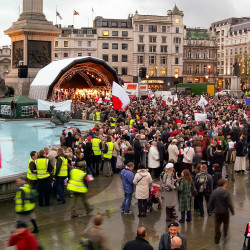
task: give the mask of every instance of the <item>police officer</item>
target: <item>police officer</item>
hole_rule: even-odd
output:
[[[37,175],[37,173],[36,169],[35,160],[36,160],[38,155],[36,151],[31,151],[30,156],[29,163],[28,161],[27,175],[28,183],[33,190],[36,186],[37,180],[38,180]]]
[[[38,181],[37,185],[38,187],[37,189],[39,193],[39,206],[44,206],[44,202],[45,204],[45,206],[50,206],[50,197],[51,185],[51,181],[52,181],[50,173],[53,171],[53,168],[49,160],[45,156],[45,152],[44,150],[40,150],[38,159],[35,160],[35,162],[37,169],[37,175]]]
[[[67,188],[68,190],[73,192],[73,201],[71,209],[71,218],[79,217],[78,216],[76,212],[76,203],[78,198],[80,198],[86,210],[87,214],[94,210],[91,208],[86,199],[86,194],[88,191],[88,184],[86,178],[86,172],[84,171],[86,167],[86,163],[84,160],[82,165],[70,171],[70,177]]]
[[[103,172],[105,176],[109,176],[112,175],[111,162],[112,155],[114,146],[112,141],[111,140],[111,136],[107,136],[107,141],[104,145],[103,153],[104,163]]]
[[[59,148],[57,151],[56,161],[54,169],[54,177],[56,181],[55,184],[58,197],[59,204],[63,204],[65,203],[64,192],[64,183],[65,179],[68,175],[68,160],[66,155],[64,154],[65,152],[63,148]]]
[[[96,132],[96,138],[93,138],[91,144],[92,142],[92,148],[94,155],[94,166],[93,166],[95,170],[96,175],[99,175],[99,167],[102,157],[101,159],[102,151],[101,153],[102,147],[102,142],[100,138],[99,140],[99,134],[100,133]]]
[[[17,221],[25,221],[28,216],[30,220],[33,225],[34,229],[33,229],[32,233],[38,233],[39,231],[36,223],[34,210],[35,206],[35,203],[30,200],[30,193],[31,189],[29,184],[26,183],[23,179],[19,178],[16,180],[16,184],[18,187],[15,198],[15,210],[17,214]]]

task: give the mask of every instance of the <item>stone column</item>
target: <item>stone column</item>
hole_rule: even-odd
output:
[[[23,0],[23,13],[31,13],[29,12],[43,13],[43,0]]]

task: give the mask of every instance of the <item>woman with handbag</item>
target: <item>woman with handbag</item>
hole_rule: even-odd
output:
[[[172,163],[168,163],[165,167],[165,172],[162,179],[162,186],[165,191],[166,211],[166,222],[171,221],[171,219],[175,219],[178,217],[174,215],[174,208],[177,203],[177,195],[175,183],[174,172],[174,164]]]
[[[133,182],[136,187],[135,196],[136,199],[138,199],[138,208],[139,212],[138,217],[146,217],[147,205],[147,200],[149,197],[149,187],[152,182],[152,178],[150,174],[148,169],[142,164],[138,164],[138,169],[133,181]]]
[[[185,221],[185,214],[187,211],[187,222],[191,222],[192,220],[191,216],[192,202],[192,194],[191,190],[192,182],[192,177],[189,171],[190,170],[184,169],[181,174],[181,178],[179,182],[179,186],[175,187],[178,192],[178,196],[179,210],[181,213],[181,218],[179,221],[180,223],[184,223]]]

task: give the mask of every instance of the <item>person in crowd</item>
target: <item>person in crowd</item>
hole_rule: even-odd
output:
[[[36,169],[35,160],[37,159],[38,155],[39,154],[35,151],[31,151],[30,156],[30,158],[28,164],[27,173],[27,177],[28,183],[32,189],[35,189],[36,187],[37,182],[38,178],[37,177],[37,173]]]
[[[62,133],[60,136],[60,145],[61,147],[65,147],[66,145],[66,130],[64,129],[63,128]]]
[[[73,151],[75,144],[75,138],[72,134],[72,132],[68,132],[68,136],[66,138],[66,146],[67,148],[71,148]]]
[[[135,159],[135,153],[132,146],[128,146],[127,150],[125,150],[124,157],[124,162],[125,166],[130,162],[134,163]]]
[[[34,233],[38,233],[39,231],[37,226],[36,219],[34,211],[35,207],[35,203],[31,198],[30,200],[31,194],[31,189],[29,185],[23,179],[19,178],[16,180],[16,184],[18,187],[15,198],[15,211],[17,214],[17,220],[18,222],[25,221],[28,219],[30,220],[34,228],[32,232]]]
[[[50,206],[50,194],[52,186],[51,185],[52,179],[51,174],[53,170],[53,168],[49,160],[45,156],[45,152],[44,150],[40,150],[38,156],[38,157],[35,161],[36,166],[37,170],[37,177],[38,179],[37,184],[37,188],[39,195],[39,206],[42,207],[45,205],[46,206]]]
[[[182,170],[187,169],[192,173],[192,167],[193,159],[195,155],[195,152],[193,147],[191,147],[191,143],[192,142],[188,141],[186,143],[186,148],[184,148],[183,153]]]
[[[217,143],[216,150],[213,155],[211,162],[212,162],[212,167],[214,164],[218,164],[221,172],[224,164],[225,158],[224,150],[223,152],[222,147],[219,143],[218,145]]]
[[[171,249],[176,250],[181,250],[182,242],[181,238],[177,236],[176,236],[172,238],[171,243]]]
[[[19,221],[16,226],[16,230],[12,233],[8,241],[8,246],[16,246],[17,250],[22,250],[26,249],[33,250],[37,250],[41,249],[34,235],[30,233],[30,232],[26,223],[22,221]]]
[[[86,169],[88,174],[92,174],[95,178],[95,171],[92,164],[93,164],[93,153],[91,139],[87,137],[85,140],[85,143],[83,144],[84,158],[85,162],[86,160],[87,167]]]
[[[107,236],[105,232],[102,227],[103,223],[103,217],[100,215],[95,215],[93,218],[93,226],[90,227],[85,230],[85,234],[87,234],[92,246],[92,249],[105,250],[110,250],[109,241]]]
[[[95,174],[98,175],[99,175],[100,169],[100,165],[102,158],[102,142],[100,138],[99,140],[99,134],[100,133],[96,132],[96,137],[92,139],[91,144],[92,142],[92,150],[94,155],[93,162],[94,166],[93,167],[95,170]]]
[[[44,149],[46,158],[49,159],[49,160],[54,168],[56,160],[57,152],[56,150],[52,150],[52,148],[50,147],[45,147]]]
[[[161,237],[159,243],[158,249],[161,250],[170,250],[172,249],[171,246],[172,239],[177,236],[180,238],[182,243],[180,249],[183,250],[187,250],[187,244],[185,236],[179,233],[179,224],[176,222],[171,222],[168,226],[168,232],[161,235]]]
[[[229,209],[231,212],[233,216],[234,214],[234,209],[231,198],[230,194],[227,190],[227,181],[224,179],[219,179],[217,185],[218,187],[213,191],[208,205],[210,211],[214,211],[215,215],[215,235],[214,240],[215,244],[219,244],[220,239],[221,237],[221,233],[220,229],[222,222],[223,224],[223,235],[226,240],[229,224]]]
[[[153,141],[149,150],[148,157],[148,167],[150,170],[151,175],[153,170],[154,170],[154,176],[156,179],[159,178],[160,172],[160,155],[157,146],[157,142],[155,141]]]
[[[225,160],[227,164],[226,166],[227,176],[229,181],[235,181],[234,173],[235,173],[234,169],[234,165],[236,158],[236,151],[234,146],[234,142],[229,138],[228,141],[228,147],[226,155],[226,160]]]
[[[133,185],[134,176],[133,172],[132,172],[134,168],[134,163],[130,162],[126,165],[126,166],[121,172],[121,177],[123,185],[124,195],[124,199],[121,207],[122,211],[125,215],[132,214],[132,212],[130,209],[131,202],[132,198],[132,195],[134,191],[134,183]]]
[[[118,136],[118,138],[116,138],[114,143],[113,144],[113,148],[111,161],[111,165],[113,173],[117,173],[118,171],[116,167],[117,159],[118,155],[120,155],[121,148],[120,144],[121,140]]]
[[[213,183],[213,190],[217,188],[217,183],[219,179],[222,179],[222,172],[219,164],[217,163],[216,163],[212,165],[213,175],[212,173]]]
[[[135,196],[136,199],[138,199],[138,208],[139,212],[138,217],[146,217],[147,207],[147,200],[149,197],[149,187],[152,183],[152,178],[148,170],[143,164],[140,164],[139,163],[137,172],[134,178],[133,182],[136,187]]]
[[[160,168],[159,172],[160,174],[163,170],[163,166],[164,168],[163,163],[166,158],[165,149],[165,148],[164,144],[162,140],[162,137],[158,137],[157,140],[157,148],[159,152],[160,160]]]
[[[73,192],[73,200],[71,208],[71,218],[74,218],[79,216],[76,212],[76,203],[78,198],[80,199],[86,210],[87,214],[94,210],[93,209],[89,204],[87,201],[87,197],[86,194],[88,191],[88,184],[86,176],[88,174],[85,172],[86,166],[86,162],[82,162],[84,163],[80,166],[70,171],[70,178],[67,187],[68,190]]]
[[[171,159],[175,162],[173,163],[177,163],[179,152],[177,145],[178,141],[177,139],[173,139],[171,143],[168,147],[169,160],[170,159]]]
[[[175,207],[177,203],[177,199],[176,184],[174,173],[174,164],[172,163],[168,163],[165,167],[165,171],[163,176],[162,179],[162,186],[165,192],[166,208],[166,221],[170,221],[177,218],[174,214]]]
[[[10,118],[13,119],[14,118],[15,119],[16,118],[17,104],[16,100],[13,98],[11,102],[11,114]]]
[[[140,143],[141,136],[139,135],[141,134],[136,134],[133,145],[134,145],[135,157],[135,170],[139,169],[138,168],[138,165],[141,161],[142,151],[142,147]]]
[[[55,184],[58,197],[58,200],[59,204],[64,204],[65,202],[64,192],[65,186],[65,179],[67,178],[68,174],[68,170],[69,168],[67,156],[64,154],[64,150],[63,148],[59,148],[57,151],[56,164],[55,162],[54,172]]]
[[[186,221],[189,222],[193,221],[192,220],[191,212],[192,206],[192,196],[191,189],[192,181],[192,177],[188,169],[184,169],[181,174],[181,178],[179,182],[179,184],[176,188],[176,189],[178,192],[178,198],[179,210],[181,213],[181,218],[179,221],[180,223],[184,223],[185,221],[185,214],[187,211],[187,217]]]
[[[234,169],[236,172],[246,172],[246,162],[247,148],[247,144],[243,135],[241,135],[235,146],[236,154],[236,158],[235,162]]]
[[[146,227],[139,227],[137,230],[137,232],[135,240],[128,241],[125,245],[124,244],[123,250],[153,250],[153,248],[145,238],[147,237]]]

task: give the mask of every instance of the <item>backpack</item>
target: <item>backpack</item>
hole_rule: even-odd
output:
[[[206,173],[201,173],[203,174],[199,174],[197,177],[196,184],[197,189],[199,193],[206,192],[207,190],[208,178]]]
[[[80,244],[79,249],[86,250],[91,250],[95,249],[93,247],[93,245],[89,237],[89,232],[91,228],[90,226],[85,233],[83,235],[80,240]]]

